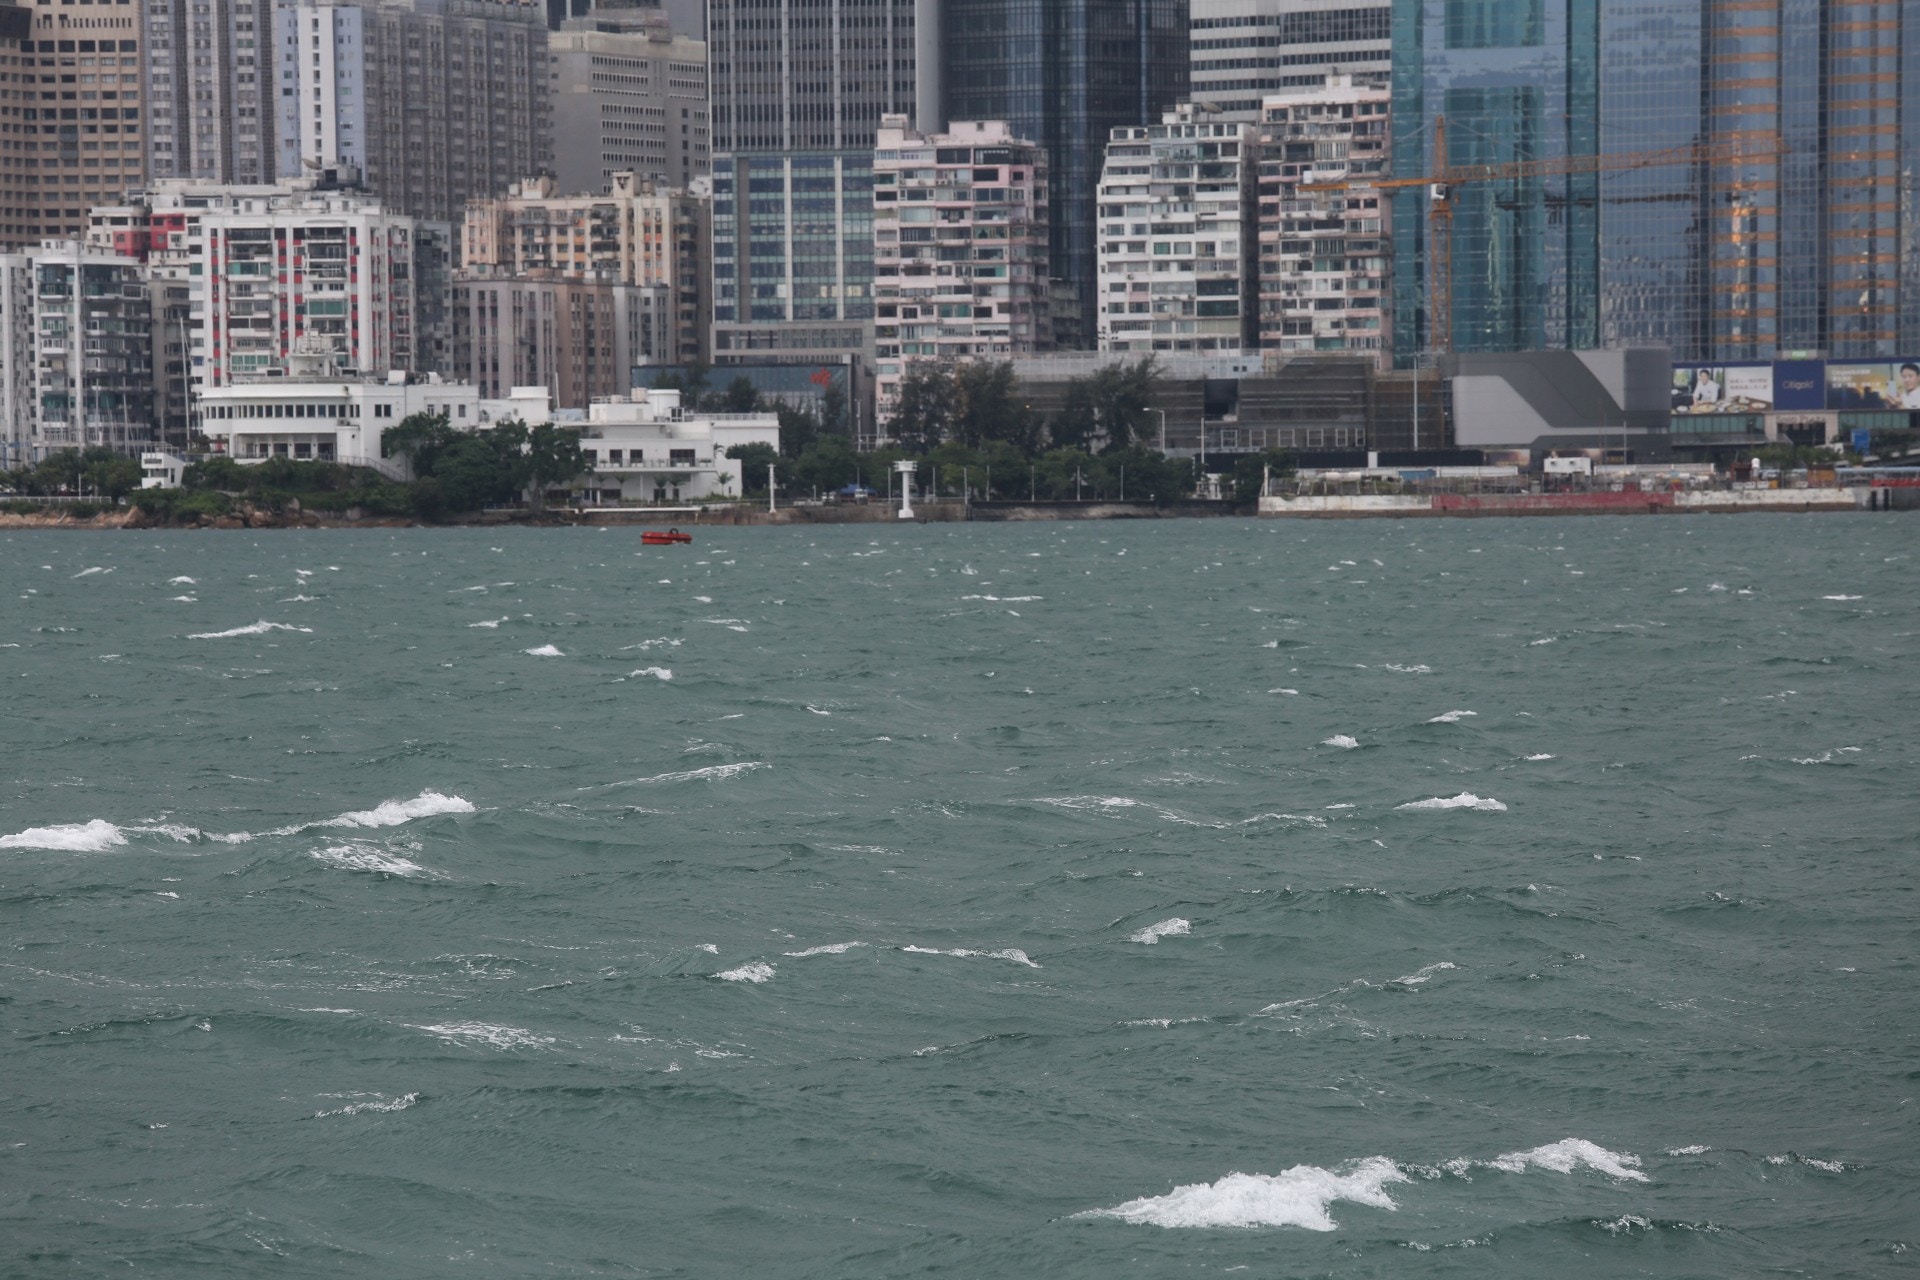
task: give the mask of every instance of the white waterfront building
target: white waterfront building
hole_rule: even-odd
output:
[[[416,413],[443,414],[456,430],[480,431],[514,417],[533,427],[553,420],[546,387],[514,387],[506,398],[486,399],[473,384],[443,381],[438,375],[411,378],[400,370],[376,380],[342,372],[324,355],[295,355],[287,377],[263,377],[207,390],[200,400],[202,429],[213,450],[248,464],[278,457],[370,467],[398,476],[402,468],[381,456],[381,433]]]
[[[678,390],[646,390],[594,402],[582,427],[582,448],[594,469],[573,484],[585,502],[606,504],[685,501],[715,497],[739,497],[743,490],[741,461],[725,456],[735,446],[762,444],[779,449],[779,421],[776,413],[727,414],[683,411]]]

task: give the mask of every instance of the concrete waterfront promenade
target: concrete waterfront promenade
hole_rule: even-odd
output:
[[[1623,515],[1776,512],[1836,512],[1868,509],[1868,489],[1811,488],[1803,489],[1689,490],[1674,492],[1607,491],[1552,493],[1311,494],[1265,496],[1258,500],[1258,514],[1264,517],[1322,518],[1504,516],[1587,514]]]

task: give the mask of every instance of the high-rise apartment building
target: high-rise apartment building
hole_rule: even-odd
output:
[[[37,221],[28,233],[29,212],[37,219],[37,192],[42,177],[38,149],[38,80],[31,8],[23,4],[0,3],[0,248],[24,244],[39,233]],[[30,108],[34,114],[30,130],[26,113]]]
[[[1194,100],[1218,107],[1227,119],[1258,121],[1265,95],[1317,86],[1335,74],[1386,75],[1390,72],[1392,3],[1388,0],[1191,0],[1191,92]]]
[[[693,178],[710,173],[711,141],[708,117],[706,46],[703,41],[677,35],[660,8],[604,4],[585,17],[570,19],[549,36],[553,99],[554,169],[561,190],[587,192],[607,191],[615,173],[628,172],[684,190]]]
[[[275,8],[278,173],[298,174],[305,168],[342,164],[359,169],[366,185],[391,213],[451,222],[460,219],[467,199],[499,195],[523,175],[552,167],[551,86],[545,8],[520,0],[291,0]]]
[[[911,128],[904,114],[882,117],[874,159],[874,272],[876,386],[882,420],[888,416],[900,381],[914,364],[1006,360],[1047,350],[1051,345],[1048,305],[1049,177],[1045,150],[1013,135],[1004,122],[955,122],[943,133],[922,133]]]
[[[1821,5],[1678,0],[1417,0],[1394,7],[1394,172],[1412,176],[1430,171],[1436,118],[1446,117],[1448,160],[1455,165],[1607,155],[1611,171],[1453,184],[1451,347],[1462,352],[1663,343],[1681,360],[1759,359],[1792,349],[1844,357],[1895,356],[1920,351],[1920,92],[1920,6],[1893,0],[1832,0]],[[1433,255],[1424,192],[1408,191],[1394,197],[1396,357],[1404,361],[1439,344],[1427,300]],[[1634,163],[1633,155],[1681,147],[1670,164]]]
[[[705,196],[657,186],[630,173],[620,173],[608,195],[560,195],[552,178],[534,178],[516,184],[505,198],[470,203],[463,232],[462,266],[454,288],[457,367],[489,396],[504,395],[514,386],[546,385],[560,408],[585,408],[595,400],[628,393],[638,364],[681,365],[701,362],[704,356],[706,263],[698,248],[706,239]]]
[[[1386,176],[1391,132],[1391,93],[1385,81],[1332,74],[1325,85],[1268,95],[1258,133],[1259,342],[1263,348],[1291,353],[1336,352],[1367,355],[1382,362],[1388,354],[1391,244],[1386,201],[1379,190],[1301,191],[1301,185]]]
[[[1257,337],[1254,181],[1258,162],[1252,126],[1183,102],[1156,124],[1112,129],[1099,190],[1098,340],[1101,351],[1238,353],[1253,346]]]
[[[131,0],[77,0],[72,4],[35,3],[31,11],[29,38],[20,40],[16,61],[20,133],[10,136],[18,146],[19,195],[3,203],[18,212],[0,217],[0,224],[16,228],[5,237],[14,244],[33,244],[45,239],[80,239],[85,233],[91,206],[116,202],[145,180],[140,7]]]
[[[0,347],[0,387],[10,412],[26,411],[25,420],[13,419],[0,432],[8,441],[4,452],[18,465],[62,449],[105,447],[136,454],[152,439],[151,307],[139,262],[70,241],[47,241],[27,252],[0,255],[0,313],[8,327]]]
[[[1049,155],[1052,196],[1051,268],[1067,285],[1082,322],[1081,333],[1059,333],[1062,345],[1093,346],[1097,263],[1096,202],[1105,145],[1113,127],[1149,124],[1189,95],[1188,0],[937,0],[940,11],[940,100],[945,119],[1005,120],[1017,136],[1037,141]],[[929,129],[940,122],[922,118],[920,126]]]
[[[148,173],[151,178],[190,178],[223,183],[270,184],[277,176],[273,58],[274,0],[144,0],[145,87],[148,107]]]
[[[112,245],[168,295],[151,320],[165,329],[155,344],[169,365],[175,352],[190,347],[193,395],[249,377],[282,375],[294,356],[326,356],[340,367],[375,374],[438,371],[445,360],[451,235],[447,225],[388,212],[376,199],[330,171],[273,185],[240,186],[166,179],[123,205],[98,209],[90,237],[97,246]]]
[[[775,6],[760,0],[710,0],[707,16],[713,140],[713,360],[815,360],[868,352],[873,334],[872,162],[881,115],[913,113],[923,127],[938,106],[921,100],[921,70],[929,64],[917,42],[937,35],[938,25],[919,21],[934,0],[826,0]]]

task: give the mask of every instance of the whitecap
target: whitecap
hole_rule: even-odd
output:
[[[764,983],[775,977],[777,971],[771,964],[755,962],[712,975],[722,980],[738,982],[742,981],[757,984]]]
[[[1842,595],[1826,595],[1821,597],[1822,600],[1829,601],[1857,601],[1864,598],[1859,595]]]
[[[196,580],[190,577],[184,576],[178,576],[168,580],[168,585],[197,585]]]
[[[1477,713],[1469,710],[1451,710],[1428,720],[1426,723],[1456,723],[1465,718],[1477,716]]]
[[[525,1029],[475,1022],[458,1022],[438,1025],[416,1025],[415,1028],[450,1043],[467,1045],[477,1043],[498,1049],[538,1048],[555,1043],[555,1037],[538,1035]]]
[[[696,949],[715,955],[719,954],[719,947],[715,944],[707,943],[705,944],[697,944]]]
[[[389,800],[370,810],[349,812],[313,825],[323,827],[381,827],[399,825],[417,818],[452,813],[471,813],[476,810],[469,800],[424,789],[417,797],[407,800]],[[304,828],[292,828],[288,834]]]
[[[1458,966],[1451,962],[1442,961],[1427,965],[1412,974],[1403,976],[1394,980],[1395,984],[1403,986],[1418,986],[1429,982],[1435,973],[1444,971],[1457,970]]]
[[[1403,804],[1396,807],[1403,810],[1435,810],[1468,809],[1489,812],[1506,812],[1507,806],[1496,799],[1479,797],[1469,792],[1463,792],[1447,799],[1437,797]]]
[[[673,679],[673,672],[669,669],[661,667],[649,667],[631,672],[629,677],[641,677],[652,676],[661,681],[669,681]]]
[[[1189,935],[1192,923],[1187,919],[1175,917],[1146,927],[1130,935],[1128,941],[1148,945],[1155,945],[1163,937]]]
[[[1233,1172],[1211,1184],[1199,1183],[1180,1186],[1163,1196],[1138,1199],[1107,1209],[1090,1211],[1080,1216],[1114,1218],[1134,1224],[1179,1228],[1290,1226],[1318,1231],[1334,1231],[1337,1225],[1328,1212],[1332,1204],[1343,1201],[1389,1210],[1398,1208],[1384,1188],[1411,1180],[1391,1159],[1373,1156],[1339,1171],[1301,1164],[1274,1176]]]
[[[864,942],[858,941],[821,945],[802,950],[782,953],[789,958],[805,958],[825,954],[842,954],[854,948],[867,946]]]
[[[371,1100],[353,1103],[337,1109],[317,1111],[312,1118],[317,1119],[333,1116],[348,1116],[371,1112],[393,1112],[402,1110],[414,1105],[420,1095],[416,1092],[394,1097],[376,1093],[326,1094],[320,1096],[334,1099],[365,1098]]]
[[[187,638],[204,639],[230,638],[239,636],[264,634],[276,630],[311,634],[312,628],[261,620],[255,623],[219,632],[190,634]]]
[[[437,874],[403,857],[366,846],[338,845],[314,851],[310,856],[319,861],[344,870],[373,872],[404,877],[432,877]]]
[[[1298,696],[1298,690],[1293,688],[1274,688],[1267,691],[1270,694],[1277,694],[1285,696]]]
[[[1432,668],[1426,664],[1406,665],[1387,663],[1384,668],[1398,673],[1417,674],[1426,674],[1432,672]]]
[[[1712,1150],[1710,1146],[1698,1144],[1668,1149],[1665,1154],[1669,1156],[1683,1156],[1704,1154]]]
[[[910,945],[898,947],[902,952],[968,958],[989,958],[1007,960],[1037,969],[1041,967],[1022,950],[1011,948],[990,951],[967,949],[944,950]]]
[[[198,603],[196,598],[188,595],[183,595],[170,598],[172,602]]]
[[[547,644],[522,651],[531,656],[554,657],[565,655],[552,644]]]
[[[499,619],[480,621],[468,624],[469,629],[479,628],[492,629],[497,629],[502,623],[511,619],[508,617],[503,617]]]
[[[1541,646],[1550,644],[1555,642],[1558,637],[1547,637],[1529,642],[1530,646]]]
[[[1321,741],[1320,745],[1344,749],[1355,749],[1360,745],[1357,740],[1348,735],[1338,734]]]
[[[805,709],[814,714],[824,716],[831,716],[833,712],[808,704]]]
[[[772,766],[764,762],[739,762],[730,764],[711,766],[695,770],[671,772],[635,780],[634,785],[699,780],[719,780]]]
[[[75,852],[97,852],[128,843],[120,827],[100,819],[95,819],[83,824],[70,824],[28,829],[15,834],[0,836],[0,848],[28,848]]]
[[[1629,1181],[1647,1181],[1647,1175],[1639,1170],[1640,1159],[1632,1154],[1612,1152],[1585,1139],[1569,1138],[1526,1151],[1508,1153],[1486,1163],[1488,1167],[1518,1174],[1533,1166],[1561,1173],[1570,1173],[1584,1165],[1608,1176]]]
[[[1792,758],[1793,763],[1804,765],[1817,765],[1831,763],[1840,755],[1857,754],[1863,752],[1862,748],[1849,746],[1826,751],[1816,757]]]
[[[70,576],[77,578],[98,574],[111,572],[112,570],[96,566],[87,568],[76,574]]]
[[[1524,761],[1531,762],[1540,762],[1555,759],[1556,757],[1549,753],[1535,753],[1524,756]]]

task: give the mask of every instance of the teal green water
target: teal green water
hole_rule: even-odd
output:
[[[10,1276],[1469,1276],[1869,1276],[1910,1274],[1920,1247],[1915,867],[1919,602],[1912,517],[1864,516],[1301,523],[1251,521],[721,530],[645,553],[630,530],[0,534],[0,1271]]]

